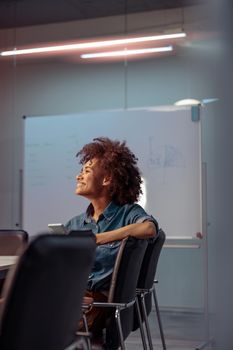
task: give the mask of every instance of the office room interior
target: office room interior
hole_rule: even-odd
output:
[[[0,160],[1,164],[0,179],[1,208],[0,213],[0,229],[23,229],[23,187],[25,144],[25,121],[23,117],[71,115],[117,110],[145,109],[164,106],[174,108],[175,102],[194,98],[196,102],[186,102],[188,107],[195,104],[201,125],[201,170],[205,164],[204,180],[201,185],[202,204],[200,210],[202,220],[201,234],[185,240],[172,239],[165,242],[158,265],[157,276],[159,282],[156,288],[168,349],[195,349],[199,346],[208,349],[229,350],[233,349],[232,324],[232,252],[231,205],[232,183],[232,94],[232,31],[231,16],[233,8],[230,1],[192,0],[148,1],[144,0],[106,1],[54,1],[40,2],[25,0],[0,1]],[[24,49],[140,37],[147,37],[175,33],[186,33],[184,37],[133,44],[121,44],[119,50],[137,50],[158,47],[170,47],[169,51],[144,53],[114,57],[82,58],[82,54],[96,52],[92,49],[81,48],[5,56],[4,52]],[[113,51],[111,47],[104,47],[96,51]],[[131,133],[141,125],[132,125]],[[154,339],[159,350],[161,343]],[[143,144],[143,134],[138,142]],[[154,138],[159,131],[154,129]],[[159,337],[157,330],[153,337]],[[51,159],[51,168],[55,159]],[[175,199],[179,207],[179,198]],[[157,213],[153,213],[158,221]]]

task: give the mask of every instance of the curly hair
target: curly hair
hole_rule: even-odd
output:
[[[93,142],[87,144],[75,155],[80,158],[79,163],[83,164],[94,158],[97,158],[104,172],[111,177],[110,194],[111,199],[118,205],[131,204],[138,201],[140,193],[141,195],[141,185],[142,181],[139,169],[137,166],[138,159],[136,157],[126,145],[125,141],[121,142],[117,140],[112,140],[106,137],[93,138]]]

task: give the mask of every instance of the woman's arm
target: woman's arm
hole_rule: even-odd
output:
[[[131,236],[142,239],[146,239],[155,236],[157,233],[155,224],[151,221],[146,221],[142,223],[136,223],[128,225],[118,229],[101,233],[97,234],[96,235],[96,242],[98,245],[108,243],[119,240],[121,240],[127,237]]]

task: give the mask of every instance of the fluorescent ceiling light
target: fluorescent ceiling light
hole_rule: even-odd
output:
[[[149,48],[145,49],[125,50],[118,51],[104,52],[94,53],[82,54],[80,57],[84,59],[94,58],[109,57],[118,57],[123,56],[134,55],[150,53],[155,53],[171,51],[173,50],[173,47],[171,46],[165,46],[167,47]]]
[[[93,48],[109,47],[117,45],[138,43],[154,41],[172,39],[177,39],[185,37],[186,33],[181,32],[181,33],[166,34],[150,36],[145,36],[128,38],[108,40],[88,42],[72,44],[61,45],[53,46],[41,47],[26,49],[18,49],[20,50],[15,49],[10,51],[4,51],[0,53],[1,56],[8,56],[23,55],[39,53],[53,52],[64,51]]]

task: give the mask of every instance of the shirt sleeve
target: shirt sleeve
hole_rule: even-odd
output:
[[[72,227],[71,220],[70,220],[64,225],[67,230],[70,231],[71,231]]]
[[[129,213],[129,223],[142,223],[146,221],[150,221],[153,222],[156,228],[157,234],[159,230],[159,226],[157,221],[153,216],[146,213],[146,212],[140,205],[136,204],[135,203]]]
[[[65,227],[69,232],[73,230],[78,230],[83,229],[83,227],[81,223],[80,216],[76,216],[71,219],[64,225]]]

